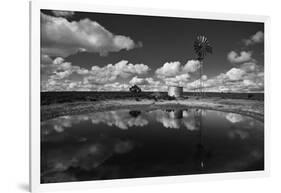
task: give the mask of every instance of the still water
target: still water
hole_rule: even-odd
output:
[[[230,172],[264,170],[264,127],[263,123],[255,119],[237,114],[210,110],[196,109],[161,109],[150,111],[127,110],[123,110],[100,112],[80,115],[64,116],[41,122],[41,183],[67,182],[74,181],[98,180],[178,175]]]

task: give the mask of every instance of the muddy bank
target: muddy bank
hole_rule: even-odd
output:
[[[191,99],[187,99],[173,100],[172,101],[166,100],[161,100],[157,101],[149,99],[144,99],[140,101],[137,101],[133,99],[126,99],[98,101],[88,102],[77,102],[58,104],[45,105],[41,106],[41,121],[42,121],[56,117],[65,115],[82,114],[90,112],[104,111],[120,109],[127,109],[150,110],[161,108],[165,109],[170,108],[174,109],[177,108],[202,108],[215,110],[227,112],[238,113],[244,115],[250,116],[261,121],[265,120],[264,119],[264,101],[241,99],[231,99],[211,98],[207,98],[198,100],[190,98]]]

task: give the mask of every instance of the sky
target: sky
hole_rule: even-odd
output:
[[[204,82],[203,86],[206,92],[264,92],[264,23],[195,19],[183,18],[112,14],[53,10],[41,10],[41,91],[128,91],[131,86],[137,84],[143,91],[167,91],[168,86],[172,85],[184,87],[184,91],[194,91],[198,88],[200,79]],[[213,48],[213,53],[206,56],[202,63],[199,62],[193,48],[193,43],[198,35],[205,35]],[[203,70],[203,75],[200,77],[199,69]]]

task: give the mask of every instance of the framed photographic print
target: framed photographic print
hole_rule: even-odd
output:
[[[30,186],[32,192],[52,190],[155,183],[182,182],[193,180],[218,179],[264,176],[269,173],[268,156],[268,142],[269,122],[268,99],[269,87],[268,83],[269,49],[269,17],[262,16],[193,12],[174,10],[161,10],[120,7],[105,7],[88,4],[41,1],[33,1],[30,8],[30,148]]]

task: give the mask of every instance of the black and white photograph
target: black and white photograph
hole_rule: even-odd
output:
[[[261,171],[265,169],[264,90],[265,48],[264,39],[265,27],[263,22],[255,22],[144,15],[91,12],[84,12],[72,10],[60,10],[40,9],[40,129],[40,184],[55,183],[155,177]]]

